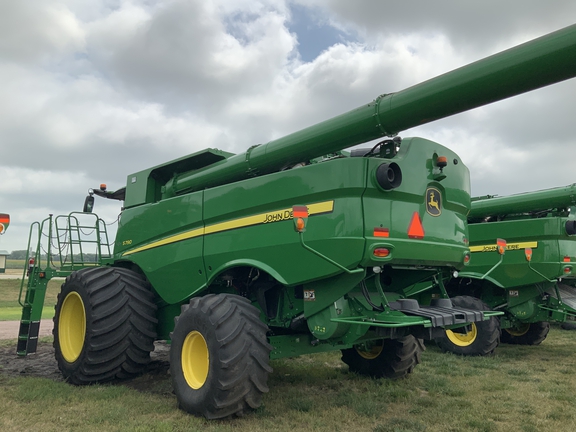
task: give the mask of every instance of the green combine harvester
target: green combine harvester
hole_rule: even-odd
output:
[[[504,312],[503,316],[479,323],[473,323],[466,327],[447,331],[437,342],[443,350],[465,355],[484,355],[492,353],[500,341],[515,344],[538,345],[546,338],[551,322],[573,321],[576,317],[576,291],[574,287],[576,278],[576,185],[504,197],[481,197],[473,200],[471,210],[468,216],[470,241],[471,264],[446,286],[454,305],[481,310],[496,310]],[[496,251],[498,237],[505,254],[499,255]]]
[[[504,314],[498,311],[481,311],[452,305],[443,282],[456,272],[466,270],[470,257],[467,217],[470,207],[469,170],[453,151],[428,139],[396,137],[403,130],[576,76],[576,26],[572,26],[396,93],[382,95],[352,111],[277,140],[251,147],[238,156],[212,148],[128,175],[125,187],[109,192],[104,185],[89,192],[83,212],[48,218],[32,226],[29,245],[35,250],[21,294],[23,310],[17,351],[20,356],[35,352],[40,317],[47,281],[54,276],[66,276],[57,301],[54,322],[54,348],[60,371],[69,382],[80,385],[128,378],[145,370],[156,340],[170,340],[170,369],[178,405],[185,411],[212,419],[237,415],[260,406],[272,359],[339,350],[350,371],[374,377],[398,378],[410,373],[419,361],[423,339],[434,340],[446,332]],[[104,222],[92,213],[95,195],[125,202],[112,248]],[[342,151],[372,141],[366,148]]]

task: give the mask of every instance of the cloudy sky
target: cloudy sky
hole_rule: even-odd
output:
[[[473,1],[281,0],[97,0],[89,2],[81,0],[1,0],[0,9],[0,213],[10,213],[13,222],[0,241],[0,250],[25,249],[29,224],[48,215],[80,210],[88,188],[106,182],[111,190],[124,186],[127,174],[212,146],[237,153],[342,113],[373,100],[379,94],[397,91],[484,57],[574,23],[576,4],[573,0]],[[569,81],[403,132],[401,136],[420,136],[435,140],[455,150],[471,170],[473,195],[495,194],[504,195],[575,183],[576,175],[572,158],[576,141],[573,130],[576,107],[576,80]],[[97,200],[96,211],[109,223],[116,219],[120,203]]]

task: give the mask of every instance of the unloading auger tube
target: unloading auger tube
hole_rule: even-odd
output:
[[[557,31],[460,68],[398,92],[379,96],[376,100],[349,112],[268,143],[252,147],[245,153],[236,155],[202,169],[181,173],[168,181],[162,191],[163,199],[179,194],[212,187],[277,171],[287,166],[328,154],[385,136],[393,136],[404,130],[571,78],[576,77],[576,24]]]
[[[543,211],[550,209],[558,209],[567,208],[576,205],[576,184],[572,184],[564,187],[560,187],[502,197],[482,197],[472,201],[471,210],[467,217],[470,219],[479,219],[491,216],[501,216],[509,214],[514,214]]]

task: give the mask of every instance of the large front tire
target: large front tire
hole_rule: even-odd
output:
[[[516,328],[504,329],[502,331],[501,339],[503,343],[522,345],[538,345],[546,338],[550,328],[549,322],[538,322],[534,323],[526,323]]]
[[[420,361],[421,352],[425,349],[421,340],[415,338],[412,334],[398,339],[386,339],[378,341],[368,348],[364,346],[360,346],[342,350],[342,361],[348,365],[351,372],[376,378],[382,378],[397,379],[405,376],[412,372],[414,368]]]
[[[436,339],[437,345],[445,352],[451,352],[455,354],[469,356],[484,356],[492,354],[500,342],[500,323],[497,317],[492,317],[488,320],[472,323],[467,326],[465,332],[459,332],[446,329],[444,335]],[[454,306],[476,310],[490,310],[489,306],[477,298],[469,296],[458,296],[451,299]]]
[[[174,389],[180,408],[190,413],[203,416],[208,419],[217,419],[235,415],[242,415],[245,411],[257,408],[261,405],[262,394],[268,392],[267,378],[272,369],[269,365],[269,355],[272,348],[267,342],[266,335],[268,328],[259,318],[259,310],[243,297],[228,294],[210,295],[194,298],[188,304],[183,306],[180,316],[175,319],[175,327],[171,336],[170,367]]]
[[[61,288],[55,309],[53,336],[54,340],[55,355],[60,371],[69,382],[79,385],[129,378],[143,372],[150,359],[150,353],[154,348],[154,342],[156,335],[156,307],[149,284],[137,273],[123,268],[97,267],[77,271],[68,276]]]

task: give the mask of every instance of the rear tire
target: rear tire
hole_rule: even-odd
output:
[[[55,355],[60,371],[69,382],[79,385],[129,378],[143,372],[150,359],[150,353],[154,348],[154,342],[156,335],[156,307],[149,284],[137,273],[123,268],[97,267],[77,271],[68,276],[61,288],[55,308],[54,327],[53,331]]]
[[[396,339],[386,339],[378,341],[373,345],[369,351],[358,347],[342,350],[342,361],[348,365],[350,372],[356,373],[374,378],[383,378],[396,379],[401,378],[411,373],[416,365],[420,363],[420,358],[421,352],[425,350],[422,340],[418,339],[411,335]]]
[[[550,328],[549,322],[537,322],[535,323],[525,324],[518,328],[503,329],[501,339],[503,343],[522,345],[539,345],[546,338]]]
[[[267,378],[272,369],[269,365],[269,355],[272,348],[267,342],[266,335],[268,328],[259,318],[260,312],[246,298],[229,294],[208,295],[191,299],[189,304],[182,306],[182,311],[179,317],[175,318],[175,327],[171,336],[170,367],[174,389],[180,408],[190,413],[203,416],[208,419],[218,419],[241,414],[245,411],[257,408],[261,405],[262,394],[268,392]]]
[[[445,330],[444,335],[436,339],[437,345],[445,352],[451,352],[458,355],[473,356],[484,356],[492,354],[500,342],[500,323],[497,317],[492,317],[488,320],[469,324],[466,334],[450,330]],[[489,306],[477,298],[469,296],[458,296],[451,299],[454,306],[476,310],[490,310]]]
[[[572,322],[565,322],[561,324],[561,328],[564,330],[576,330],[576,323]]]

